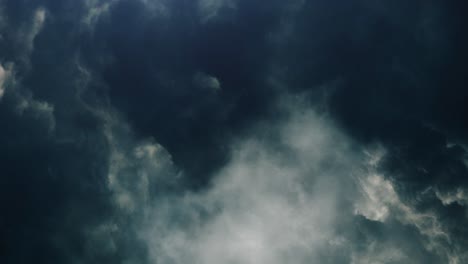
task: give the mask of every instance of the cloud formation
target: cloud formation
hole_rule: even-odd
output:
[[[10,74],[10,71],[9,73],[8,68],[6,71],[2,65],[0,65],[0,99],[2,98],[5,92],[5,86]]]
[[[0,211],[0,263],[310,263],[444,263],[459,264],[468,262],[467,245],[468,168],[466,88],[466,6],[465,2],[351,1],[290,1],[208,0],[190,1],[136,0],[32,1],[0,0]]]
[[[262,137],[253,137],[234,144],[230,161],[217,174],[208,188],[203,191],[165,198],[157,202],[145,228],[142,232],[149,244],[150,254],[155,263],[282,263],[286,262],[301,263],[309,263],[313,261],[336,261],[338,253],[345,244],[345,238],[337,234],[336,222],[341,214],[339,207],[354,195],[352,186],[353,171],[358,169],[357,162],[359,154],[353,152],[348,141],[324,120],[311,111],[300,113],[292,113],[291,119],[277,126],[278,131],[273,132],[276,142],[271,142]],[[324,250],[331,252],[332,256],[324,256]]]

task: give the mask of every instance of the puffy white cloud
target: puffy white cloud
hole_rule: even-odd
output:
[[[278,141],[274,143],[255,137],[241,141],[233,147],[231,160],[217,175],[208,189],[198,192],[189,192],[184,195],[170,197],[157,201],[148,220],[147,227],[142,229],[142,235],[148,242],[151,258],[157,263],[301,263],[308,263],[320,260],[322,249],[335,251],[344,246],[345,240],[335,232],[336,222],[340,213],[338,209],[340,200],[353,192],[349,183],[358,154],[353,152],[347,139],[312,111],[308,111],[301,113],[294,113],[290,121],[278,126]]]
[[[147,242],[151,259],[157,263],[302,263],[319,262],[327,258],[330,263],[335,263],[333,259],[342,253],[351,263],[381,263],[414,261],[417,257],[395,244],[374,240],[358,248],[352,238],[337,229],[345,223],[345,219],[357,214],[386,225],[391,220],[406,226],[413,226],[426,238],[420,246],[454,263],[460,263],[461,256],[446,247],[450,239],[435,213],[418,211],[401,200],[392,182],[378,172],[378,165],[385,155],[385,151],[382,147],[369,151],[361,151],[326,118],[299,106],[285,123],[260,125],[256,135],[233,142],[231,160],[216,175],[208,188],[198,191],[189,191],[182,194],[175,194],[144,203],[130,202],[135,193],[144,194],[143,189],[130,195],[120,198],[123,205],[132,204],[133,211],[138,207],[146,213],[146,223],[140,230],[140,236]],[[132,161],[147,157],[150,163],[160,163],[160,158],[166,155],[155,155],[161,147],[153,144],[134,145]],[[127,166],[129,159],[127,155],[115,155],[116,172]],[[262,138],[261,129],[270,129],[269,134],[276,140]],[[124,176],[138,179],[137,174]],[[157,171],[149,165],[141,167]],[[331,252],[325,257],[322,252]],[[117,184],[113,187],[122,190]]]
[[[389,205],[390,206],[398,203],[398,197],[392,185],[389,181],[384,179],[381,175],[374,174],[364,178],[360,179],[361,186],[364,196],[361,202],[356,204],[355,213],[362,215],[371,220],[384,222],[386,220],[390,213]]]

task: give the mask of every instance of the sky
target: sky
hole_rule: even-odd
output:
[[[0,263],[123,264],[359,264],[468,263],[468,67],[467,2],[462,0],[445,1],[363,0],[0,0]]]

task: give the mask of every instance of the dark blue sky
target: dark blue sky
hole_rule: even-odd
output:
[[[304,263],[468,263],[468,106],[467,33],[467,1],[271,0],[0,0],[0,263],[120,263],[124,264]]]

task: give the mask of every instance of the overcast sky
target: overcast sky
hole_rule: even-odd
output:
[[[81,264],[311,264],[468,263],[468,68],[467,1],[345,0],[0,0],[0,262],[5,264],[40,263]]]

